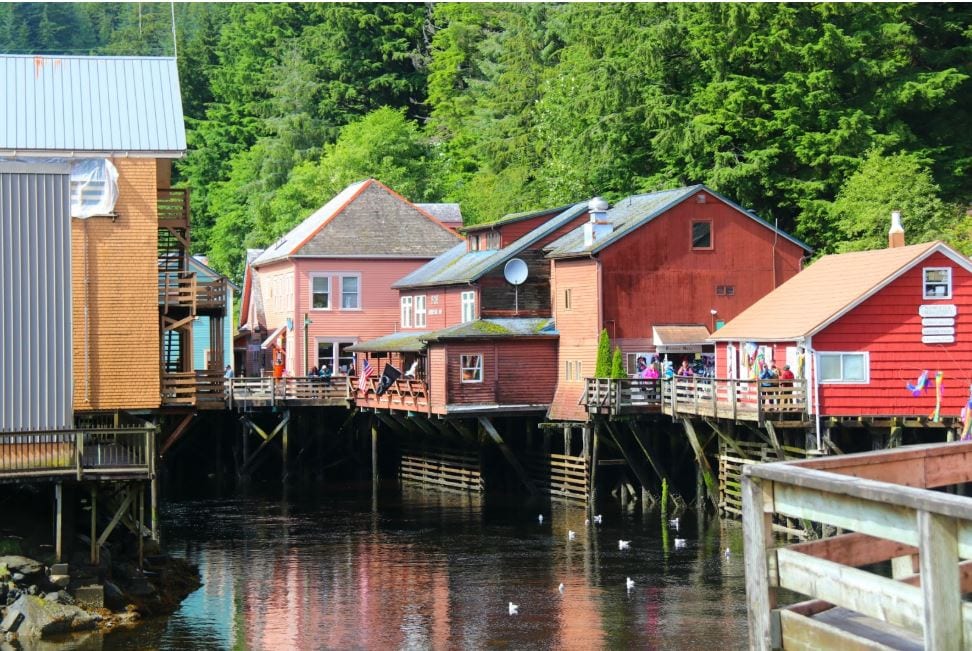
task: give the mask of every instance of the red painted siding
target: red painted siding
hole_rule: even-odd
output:
[[[933,389],[919,397],[913,397],[905,388],[906,383],[915,381],[921,372],[928,370],[932,379],[937,371],[944,372],[943,416],[957,416],[969,397],[969,388],[972,383],[972,275],[944,256],[936,253],[924,262],[915,266],[871,298],[812,338],[815,351],[851,352],[869,351],[870,384],[825,384],[820,386],[820,402],[822,415],[904,415],[927,416],[934,410],[935,398]],[[921,344],[921,318],[917,313],[922,304],[949,304],[957,306],[956,344]],[[952,300],[927,300],[922,298],[922,267],[952,267],[953,296]]]
[[[448,389],[446,367],[447,346],[441,345],[431,345],[428,351],[428,366],[430,403],[432,410],[440,413],[444,411],[446,403],[446,395]]]
[[[598,261],[587,258],[568,260],[553,260],[551,279],[555,323],[559,333],[559,341],[556,372],[557,382],[556,393],[549,411],[549,418],[557,420],[587,420],[587,415],[583,407],[577,404],[584,391],[583,377],[594,375],[598,338],[600,330],[600,303],[598,293]],[[567,361],[575,365],[580,362],[582,369],[579,379],[566,379]],[[570,309],[566,309],[564,293],[569,288],[571,293]]]
[[[462,285],[460,286],[444,286],[402,291],[398,293],[400,297],[409,296],[413,297],[413,310],[414,310],[414,296],[426,295],[427,323],[426,328],[415,328],[414,323],[414,312],[412,330],[435,330],[462,323],[461,304],[461,293],[474,290],[477,294],[476,303],[477,314],[479,305],[478,288],[474,286]],[[388,330],[384,334],[396,331],[410,329],[401,327],[399,306],[399,322],[396,328]]]
[[[502,404],[538,404],[549,405],[553,398],[557,380],[557,339],[536,339],[503,341],[498,344],[498,372],[497,401]]]
[[[614,336],[620,339],[650,338],[652,324],[679,323],[699,323],[712,329],[713,321],[710,309],[718,310],[717,319],[728,321],[754,302],[799,271],[803,250],[791,241],[777,237],[771,229],[742,214],[705,192],[706,203],[697,203],[693,196],[601,252],[604,324],[614,323]],[[691,250],[691,224],[697,220],[711,220],[713,249],[709,250]],[[733,296],[717,296],[716,287],[733,286]]]

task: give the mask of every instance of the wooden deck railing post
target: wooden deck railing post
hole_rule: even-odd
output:
[[[76,475],[78,481],[81,481],[83,474],[82,464],[83,462],[83,432],[77,431],[75,434],[75,453]]]
[[[771,567],[770,554],[773,545],[772,528],[772,484],[745,474],[742,478],[744,554],[749,640],[749,648],[758,651],[769,651],[780,646],[780,640],[774,640],[773,610],[776,606],[775,583],[770,580]]]
[[[921,587],[924,607],[923,618],[925,648],[946,651],[963,649],[962,603],[958,559],[957,521],[953,518],[918,510],[917,517]]]

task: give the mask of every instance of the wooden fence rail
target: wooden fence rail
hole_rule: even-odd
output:
[[[920,648],[954,650],[972,647],[972,604],[962,602],[962,595],[972,591],[972,498],[934,490],[972,482],[972,442],[907,447],[893,450],[791,462],[745,466],[742,486],[746,576],[750,647],[755,649],[788,648]],[[792,545],[778,545],[771,531],[774,516],[797,518],[843,534]],[[780,587],[808,598],[779,609],[776,591]],[[890,577],[880,570],[890,566]]]
[[[0,433],[0,479],[10,479],[51,476],[74,476],[79,480],[87,473],[107,474],[118,473],[152,476],[155,466],[155,428],[124,428],[101,430],[38,431],[18,433]]]
[[[238,406],[315,405],[344,405],[350,398],[350,389],[346,377],[335,377],[328,380],[311,377],[287,377],[283,378],[258,377],[254,378],[235,378],[228,380],[228,391],[231,403]]]

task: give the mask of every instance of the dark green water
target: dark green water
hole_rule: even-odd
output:
[[[167,502],[162,513],[163,545],[170,554],[186,557],[199,566],[203,584],[173,616],[103,638],[103,649],[178,649],[646,649],[744,648],[745,644],[745,600],[740,529],[736,523],[712,520],[703,525],[692,512],[681,515],[679,537],[685,539],[685,548],[675,549],[675,532],[663,527],[658,512],[625,511],[604,505],[602,526],[585,526],[586,510],[575,505],[514,503],[414,488],[383,491],[375,509],[369,487],[342,486],[306,493]],[[630,540],[630,550],[618,550],[618,539]],[[507,603],[519,604],[519,614],[509,615]],[[626,576],[636,581],[633,590],[625,589]],[[568,541],[568,530],[576,531],[576,539]]]

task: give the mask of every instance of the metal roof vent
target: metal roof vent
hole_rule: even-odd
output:
[[[596,196],[589,201],[588,208],[590,218],[588,223],[584,224],[584,237],[585,247],[591,247],[595,242],[603,239],[612,232],[613,228],[612,224],[607,219],[607,212],[610,207],[609,203],[605,199]]]

